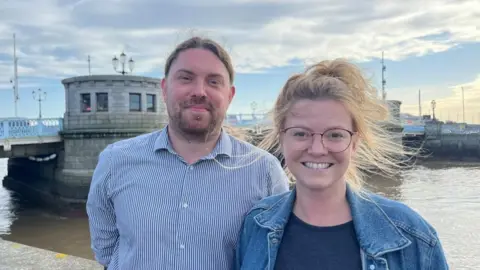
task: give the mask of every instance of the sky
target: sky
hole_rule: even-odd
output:
[[[393,1],[375,0],[221,0],[175,0],[0,0],[0,117],[12,117],[16,114],[11,80],[13,76],[13,32],[16,36],[19,83],[18,117],[38,117],[38,103],[32,94],[33,90],[40,89],[48,94],[42,104],[42,117],[62,117],[65,111],[64,90],[61,79],[89,74],[87,58],[91,58],[91,74],[115,74],[110,60],[123,51],[135,61],[134,75],[162,78],[165,59],[178,43],[194,35],[198,35],[215,39],[231,54],[237,74],[235,81],[237,91],[228,113],[250,113],[252,101],[258,103],[256,112],[265,112],[270,109],[283,84],[292,74],[302,71],[306,65],[326,59],[345,58],[359,65],[375,86],[381,89],[381,56],[383,51],[387,69],[385,74],[387,99],[401,100],[403,113],[419,114],[418,96],[421,89],[422,114],[431,114],[431,101],[436,100],[436,116],[442,120],[463,121],[462,86],[465,103],[465,122],[480,123],[480,0],[425,0],[421,2],[414,0]]]

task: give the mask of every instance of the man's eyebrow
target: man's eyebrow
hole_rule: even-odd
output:
[[[217,73],[210,73],[209,76],[218,77],[224,78],[222,77],[225,77],[221,74]]]
[[[186,73],[190,75],[194,75],[196,74],[192,71],[185,69],[180,69],[175,72],[176,73]],[[209,73],[208,76],[211,77],[218,77],[223,79],[225,77],[222,74],[218,73]]]
[[[184,69],[180,69],[175,72],[176,73],[181,73],[179,72],[188,73],[186,74],[194,75],[194,72],[193,72],[189,70]]]

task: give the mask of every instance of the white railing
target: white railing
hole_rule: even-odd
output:
[[[57,136],[59,132],[63,129],[63,118],[46,118],[44,119],[0,119],[0,139],[26,138],[31,137]]]

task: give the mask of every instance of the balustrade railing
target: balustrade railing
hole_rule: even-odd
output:
[[[45,118],[43,119],[0,119],[0,139],[36,137],[49,136],[56,136],[63,128],[63,118]]]

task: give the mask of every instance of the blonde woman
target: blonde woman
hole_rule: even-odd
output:
[[[236,268],[248,270],[270,269],[283,270],[299,269],[346,270],[364,269],[373,270],[440,270],[449,269],[441,243],[434,228],[416,212],[404,204],[365,191],[362,186],[365,171],[373,170],[391,174],[398,169],[398,158],[402,158],[403,148],[395,143],[384,127],[389,118],[388,110],[376,96],[376,91],[366,80],[356,66],[343,60],[321,62],[307,69],[304,73],[293,76],[286,82],[274,106],[274,128],[261,145],[271,151],[275,145],[284,157],[286,166],[295,180],[295,185],[292,191],[264,199],[251,209],[245,219],[238,246]]]

